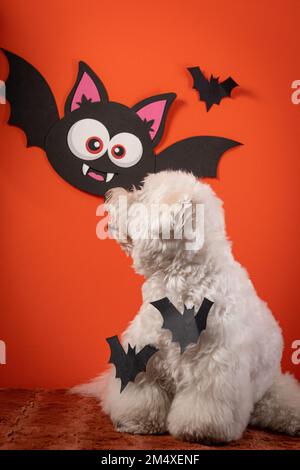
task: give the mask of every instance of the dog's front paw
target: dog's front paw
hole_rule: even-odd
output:
[[[178,417],[173,415],[172,412],[170,418],[168,421],[168,430],[170,434],[179,439],[191,442],[200,442],[205,445],[222,444],[234,440],[234,438],[230,436],[225,436],[223,432],[219,429],[214,428],[210,423],[204,423],[199,421],[198,423],[193,422],[185,420],[182,422],[178,421]]]
[[[244,427],[235,422],[232,411],[223,405],[221,407],[219,403],[212,403],[212,401],[201,400],[195,396],[195,392],[181,394],[176,396],[172,404],[167,421],[167,427],[170,434],[176,437],[187,441],[196,442],[201,442],[207,444],[220,444],[225,443],[239,439],[244,431]]]
[[[160,434],[166,432],[166,420],[168,411],[170,406],[170,402],[169,398],[163,390],[156,384],[144,383],[142,387],[134,383],[130,383],[128,387],[121,393],[115,388],[111,387],[112,393],[107,393],[102,403],[104,411],[110,415],[115,428],[118,432],[124,432],[134,434]]]
[[[142,420],[136,421],[131,420],[129,421],[122,421],[124,422],[119,421],[115,422],[114,425],[116,431],[121,433],[138,434],[162,434],[166,432],[166,426],[165,421],[156,420],[152,421],[140,421]]]

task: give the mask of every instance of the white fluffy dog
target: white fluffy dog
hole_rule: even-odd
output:
[[[136,213],[129,214],[127,240],[119,239],[120,245],[132,256],[134,269],[146,278],[143,288],[143,305],[121,338],[126,351],[129,344],[136,345],[138,351],[146,345],[152,345],[160,350],[149,360],[146,372],[142,372],[120,394],[120,380],[115,378],[114,367],[90,384],[78,387],[74,391],[98,397],[101,401],[103,409],[111,418],[118,431],[141,434],[170,432],[174,436],[193,441],[228,442],[240,438],[249,423],[294,435],[300,435],[300,386],[291,375],[282,373],[280,365],[283,346],[281,330],[265,302],[258,297],[245,269],[232,256],[231,245],[226,236],[222,203],[207,184],[200,182],[192,175],[182,172],[167,171],[147,176],[142,189],[129,192],[118,188],[111,191],[109,203],[116,204],[119,194],[126,195],[129,206],[138,201],[149,207],[153,204],[191,203],[204,205],[204,246],[196,251],[186,249],[186,239],[134,239],[130,235],[132,225],[138,223],[143,224],[142,216]],[[182,355],[178,343],[172,342],[171,332],[162,328],[163,319],[158,310],[149,303],[167,296],[179,311],[183,313],[184,305],[197,311],[205,297],[215,302],[208,316],[206,330],[201,333],[197,344],[191,344]],[[118,228],[121,234],[126,224],[125,218],[119,213]],[[161,234],[166,216],[162,208],[158,226]],[[175,213],[173,223],[177,221]]]

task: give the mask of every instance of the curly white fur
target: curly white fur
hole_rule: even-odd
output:
[[[262,426],[296,435],[300,435],[300,386],[291,376],[281,374],[280,366],[283,344],[280,328],[266,304],[258,297],[245,269],[233,257],[230,243],[226,236],[222,203],[207,184],[200,182],[192,175],[187,173],[166,171],[147,177],[141,189],[130,192],[120,189],[112,190],[110,203],[115,203],[117,194],[126,194],[129,204],[139,201],[149,206],[154,203],[178,203],[189,201],[193,204],[202,203],[205,211],[205,243],[200,251],[189,251],[185,249],[185,240],[132,240],[130,236],[119,244],[132,256],[134,269],[146,278],[142,291],[143,303],[139,311],[123,335],[122,342],[126,350],[128,344],[137,345],[137,351],[149,344],[160,349],[148,363],[146,373],[142,373],[120,393],[120,380],[115,378],[115,368],[111,369],[93,382],[76,388],[76,392],[96,396],[101,400],[104,411],[109,415],[118,430],[133,433],[160,433],[168,431],[174,436],[193,441],[229,442],[240,438],[249,422]],[[197,344],[190,345],[181,356],[179,345],[171,341],[171,332],[162,328],[162,317],[156,308],[149,303],[167,296],[181,313],[185,305],[199,308],[204,296],[214,302],[208,318],[206,330],[202,333]],[[134,220],[136,214],[129,217],[128,225],[129,229]]]

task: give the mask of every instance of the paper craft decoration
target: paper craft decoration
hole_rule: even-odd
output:
[[[176,96],[175,93],[160,94],[142,101],[131,108],[109,100],[107,91],[99,78],[84,62],[80,62],[77,80],[66,101],[64,117],[60,119],[54,97],[49,86],[43,77],[33,66],[17,55],[2,49],[9,62],[9,76],[6,82],[6,93],[11,109],[9,123],[22,129],[27,137],[27,146],[37,146],[44,150],[52,167],[65,181],[82,190],[95,195],[104,195],[107,190],[120,186],[130,190],[133,185],[138,186],[147,174],[167,169],[180,169],[192,172],[199,177],[216,176],[218,162],[225,151],[240,144],[235,141],[220,137],[194,137],[180,141],[155,156],[154,149],[161,140],[168,111]]]
[[[197,342],[202,331],[206,329],[207,318],[213,303],[205,297],[196,315],[195,314],[194,308],[190,309],[184,308],[183,314],[180,313],[167,297],[150,303],[159,310],[163,318],[163,323],[162,328],[170,330],[172,334],[172,342],[178,342],[182,353],[184,352],[188,345]]]
[[[116,378],[121,378],[121,388],[120,392],[122,392],[130,381],[133,383],[137,375],[141,372],[146,371],[146,367],[149,360],[158,350],[154,347],[149,345],[145,346],[139,353],[136,353],[136,347],[132,348],[130,344],[128,344],[128,353],[125,352],[117,336],[114,336],[106,339],[110,347],[111,353],[109,363],[115,364],[116,372]]]
[[[188,69],[192,76],[194,81],[193,88],[197,90],[200,97],[200,101],[204,101],[206,104],[207,112],[209,111],[213,104],[220,104],[221,100],[226,97],[230,97],[232,91],[235,87],[239,86],[230,76],[224,81],[220,83],[218,77],[216,78],[211,75],[210,80],[206,78],[198,66],[196,67],[192,67]]]

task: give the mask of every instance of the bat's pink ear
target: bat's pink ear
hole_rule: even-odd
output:
[[[84,62],[80,62],[78,74],[76,82],[65,103],[65,113],[71,112],[77,109],[85,102],[108,102],[108,95],[106,90],[102,82],[97,76]]]
[[[137,104],[132,108],[143,121],[149,123],[149,134],[154,146],[158,144],[162,137],[166,119],[167,113],[169,108],[176,97],[176,93],[169,93],[155,96],[142,101]]]

